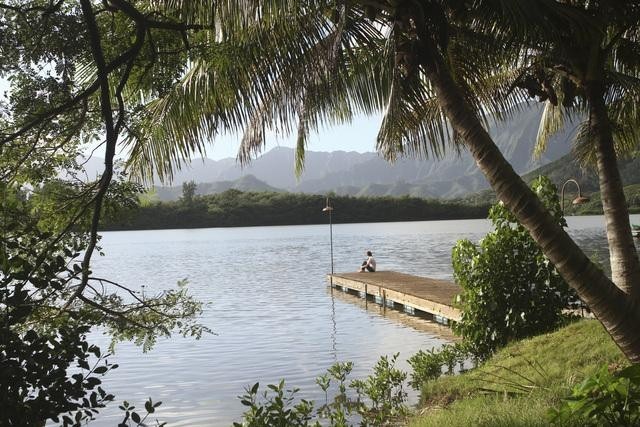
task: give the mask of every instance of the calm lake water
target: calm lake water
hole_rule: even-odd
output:
[[[179,279],[188,278],[191,293],[207,304],[201,322],[216,332],[197,341],[178,337],[161,341],[148,354],[128,343],[119,344],[111,361],[121,366],[105,377],[105,389],[116,395],[117,401],[127,400],[140,406],[149,397],[163,401],[156,418],[175,426],[227,426],[239,420],[244,408],[237,398],[247,386],[259,381],[263,386],[285,378],[288,385],[301,388],[300,397],[324,400],[323,392],[315,385],[315,378],[337,361],[353,361],[355,365],[351,378],[365,377],[380,356],[400,352],[400,367],[409,372],[406,359],[419,350],[437,347],[451,339],[450,330],[421,318],[382,308],[350,295],[328,289],[324,276],[330,269],[328,225],[148,231],[104,232],[101,244],[106,255],[94,258],[94,273],[138,290],[142,284],[148,292],[172,287]],[[373,251],[380,270],[393,270],[437,278],[452,279],[450,250],[458,239],[480,240],[490,229],[489,222],[484,220],[418,222],[333,225],[335,272],[356,271],[367,248]],[[603,217],[569,217],[569,231],[591,256],[606,264],[607,257]],[[112,425],[120,415],[114,404],[98,417],[97,426]],[[107,339],[101,336],[93,336],[106,347]],[[631,221],[640,222],[640,216],[634,216]]]

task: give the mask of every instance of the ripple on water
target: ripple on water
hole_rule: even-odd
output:
[[[354,361],[353,378],[366,376],[380,356],[401,352],[400,368],[410,370],[405,360],[417,351],[440,346],[452,337],[449,330],[420,318],[381,308],[356,297],[327,289],[324,277],[329,268],[328,226],[307,226],[117,232],[105,233],[102,242],[106,257],[95,257],[94,270],[96,274],[135,288],[145,284],[145,292],[154,292],[170,286],[187,277],[191,292],[207,305],[200,320],[218,335],[204,335],[200,341],[180,338],[159,341],[153,350],[144,354],[130,343],[121,343],[112,359],[121,366],[105,378],[105,388],[119,398],[140,405],[149,397],[164,401],[157,414],[158,418],[175,426],[227,426],[240,417],[243,409],[237,398],[246,387],[258,381],[264,385],[286,379],[288,385],[302,388],[300,397],[324,400],[324,395],[315,384],[315,379],[336,361]],[[451,248],[460,237],[477,241],[490,229],[486,220],[334,225],[334,258],[336,271],[355,271],[368,248],[374,252],[380,268],[451,280]],[[603,223],[597,218],[570,220],[570,233],[579,241],[599,251],[604,242]],[[111,426],[119,418],[116,405],[105,410],[94,426]],[[107,339],[96,333],[92,337],[106,347]]]

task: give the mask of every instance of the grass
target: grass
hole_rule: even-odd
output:
[[[411,427],[447,426],[548,426],[547,413],[549,408],[557,406],[563,397],[567,396],[572,386],[604,364],[626,364],[626,359],[607,334],[599,322],[592,320],[581,320],[551,333],[516,342],[504,348],[481,366],[458,376],[445,376],[425,384],[422,389],[423,407],[410,423]],[[576,426],[581,424],[577,419]]]

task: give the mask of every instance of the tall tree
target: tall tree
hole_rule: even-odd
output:
[[[182,186],[182,194],[181,201],[188,205],[192,205],[196,192],[197,188],[197,184],[193,181],[184,182]]]
[[[0,346],[3,425],[44,425],[47,418],[57,420],[59,412],[78,411],[74,422],[65,418],[63,424],[78,424],[108,400],[106,393],[90,393],[100,381],[91,374],[104,374],[110,367],[88,368],[89,353],[101,354],[83,336],[97,325],[110,332],[114,340],[131,340],[148,350],[158,337],[178,333],[198,336],[207,329],[196,321],[202,305],[193,299],[185,286],[146,296],[129,284],[116,283],[92,273],[91,261],[98,239],[98,229],[103,213],[132,195],[129,184],[114,182],[114,158],[119,140],[131,117],[149,100],[164,93],[182,74],[191,49],[199,47],[198,31],[211,27],[207,20],[193,15],[188,7],[171,7],[171,2],[64,0],[10,0],[0,3],[0,74],[11,86],[0,107],[0,308]],[[78,157],[89,143],[104,149],[105,167],[99,180],[82,179]],[[65,183],[58,179],[62,172],[69,178]],[[82,375],[71,369],[87,369]]]
[[[640,361],[640,335],[636,329],[640,318],[639,302],[616,286],[583,252],[557,223],[505,159],[484,128],[488,112],[502,114],[515,98],[496,96],[512,83],[509,63],[519,61],[523,45],[544,32],[548,35],[558,34],[557,28],[572,27],[574,31],[589,33],[593,27],[581,9],[548,0],[520,2],[489,0],[472,2],[456,1],[363,1],[348,2],[244,2],[241,7],[226,6],[233,29],[226,33],[227,50],[236,50],[239,60],[233,63],[214,61],[218,52],[196,62],[170,96],[151,104],[141,128],[148,130],[144,139],[131,138],[132,166],[148,176],[155,168],[170,176],[176,152],[190,153],[221,129],[246,130],[238,157],[244,161],[263,146],[265,128],[291,131],[291,121],[297,121],[299,159],[302,159],[308,133],[322,124],[348,121],[355,112],[384,111],[384,116],[378,139],[378,149],[391,160],[399,155],[440,155],[450,141],[469,150],[498,196],[525,227],[567,281],[594,312],[626,355],[634,362]]]
[[[627,206],[617,162],[619,155],[626,155],[637,147],[640,118],[635,107],[640,93],[640,41],[638,31],[640,7],[632,2],[622,6],[616,2],[571,2],[575,7],[584,11],[594,28],[587,34],[575,35],[570,27],[558,28],[559,38],[538,40],[534,46],[525,46],[529,54],[524,56],[524,69],[516,84],[545,100],[545,108],[538,137],[538,150],[544,149],[548,136],[562,127],[566,116],[581,115],[586,117],[578,133],[577,152],[586,160],[596,164],[599,178],[603,210],[605,216],[613,282],[625,292],[637,298],[640,291],[640,266],[631,231]]]

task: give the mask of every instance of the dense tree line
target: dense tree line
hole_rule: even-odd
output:
[[[222,227],[315,224],[328,222],[327,213],[322,211],[326,204],[326,196],[294,193],[262,192],[244,192],[232,189],[218,194],[202,196],[196,196],[185,190],[182,198],[178,201],[143,204],[129,211],[128,215],[106,222],[105,230]],[[486,217],[488,206],[477,206],[411,197],[366,197],[336,196],[330,198],[330,203],[333,207],[333,222],[340,223],[403,221],[476,218]]]

